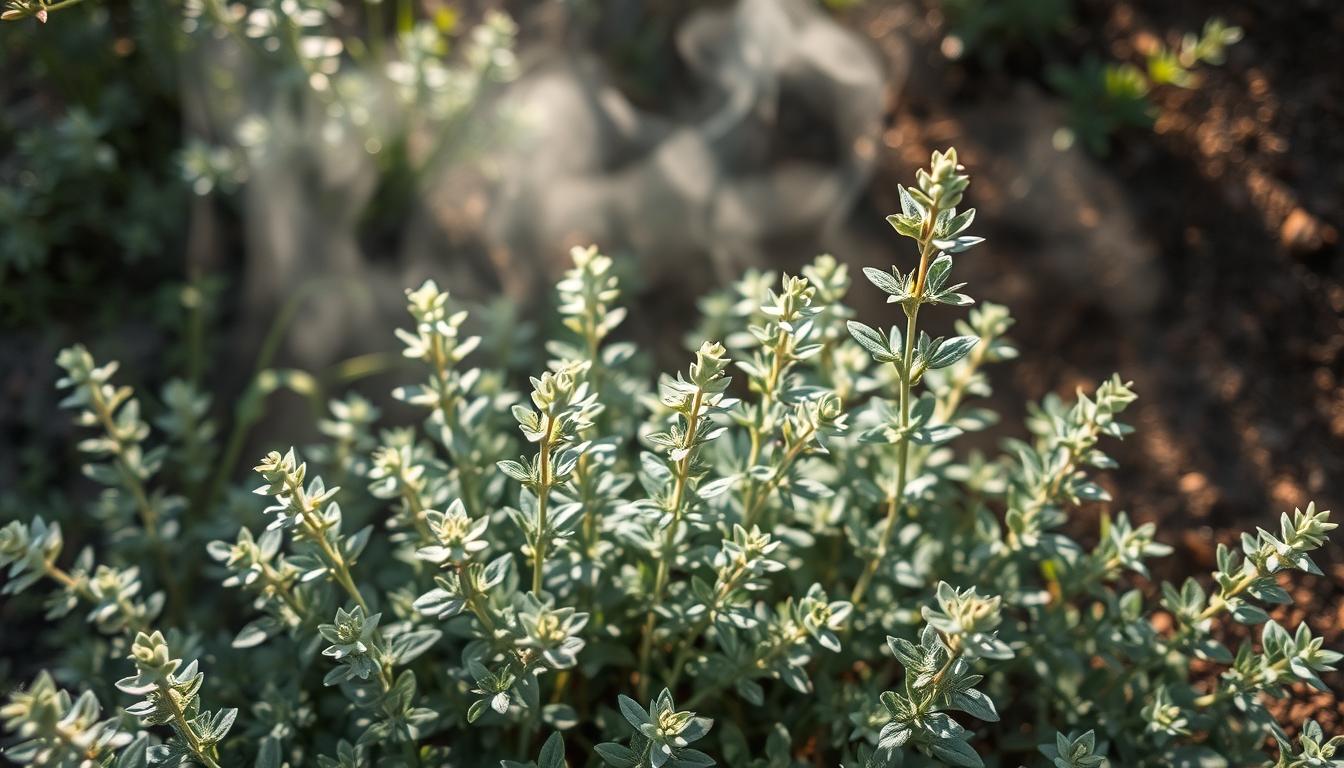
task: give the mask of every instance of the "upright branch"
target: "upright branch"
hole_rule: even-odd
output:
[[[589,427],[596,400],[586,384],[576,380],[583,369],[581,365],[531,378],[533,389],[531,397],[535,410],[519,403],[513,407],[513,414],[528,442],[536,444],[538,452],[532,457],[520,456],[520,461],[502,460],[497,465],[503,473],[523,485],[519,510],[511,510],[512,516],[524,533],[533,560],[532,591],[538,594],[543,590],[545,563],[549,546],[554,539],[570,536],[577,521],[577,507],[566,508],[563,515],[551,516],[551,494],[555,488],[568,481],[587,446],[578,436]]]
[[[598,588],[599,575],[597,551],[604,518],[623,503],[619,496],[633,481],[633,474],[616,472],[615,463],[618,449],[636,428],[634,418],[639,411],[636,395],[643,388],[626,373],[637,349],[631,342],[610,342],[610,336],[628,314],[625,307],[615,305],[622,294],[612,259],[593,246],[572,248],[573,264],[556,286],[559,314],[568,336],[549,341],[545,347],[553,357],[549,364],[553,370],[571,369],[582,383],[586,384],[595,400],[588,413],[591,424],[579,437],[589,446],[580,457],[569,486],[560,491],[561,503],[576,505],[582,512],[576,555],[588,597]]]
[[[842,400],[848,401],[852,396],[854,382],[838,358],[841,349],[848,346],[849,335],[846,322],[854,317],[854,310],[843,303],[852,283],[847,265],[828,254],[822,254],[801,270],[815,292],[813,301],[821,309],[813,319],[816,329],[813,334],[814,341],[822,346],[820,351],[811,358],[822,378]]]
[[[117,681],[117,688],[127,694],[145,697],[138,703],[126,709],[127,713],[140,718],[145,725],[170,725],[175,736],[168,744],[168,753],[188,762],[198,762],[206,768],[221,768],[217,745],[227,735],[237,715],[237,709],[223,709],[212,712],[202,709],[199,702],[199,691],[205,675],[198,671],[195,660],[183,667],[181,659],[174,659],[163,635],[156,631],[150,634],[138,633],[132,646],[130,658],[135,662],[137,674]]]
[[[429,483],[426,461],[418,460],[416,446],[407,441],[396,445],[384,445],[374,451],[369,468],[370,492],[376,498],[400,500],[400,509],[390,523],[393,527],[411,532],[421,546],[432,543],[434,539],[429,527],[428,516],[430,512]]]
[[[267,483],[254,490],[257,495],[272,495],[275,503],[265,510],[276,514],[268,529],[288,529],[293,531],[297,543],[307,548],[303,561],[306,565],[303,580],[310,578],[309,574],[325,575],[342,588],[350,599],[367,614],[370,607],[353,580],[351,568],[367,544],[372,528],[367,526],[352,536],[344,537],[341,532],[342,515],[339,505],[332,500],[339,488],[327,488],[320,477],[315,477],[305,486],[307,464],[299,461],[292,448],[285,454],[270,452],[255,469]]]
[[[57,388],[72,390],[60,405],[77,411],[76,421],[80,426],[100,428],[100,434],[80,441],[79,448],[91,460],[82,467],[85,475],[108,488],[104,508],[137,516],[173,605],[180,606],[179,581],[171,577],[166,541],[176,530],[176,524],[169,524],[169,518],[185,504],[180,497],[149,491],[148,483],[162,468],[167,451],[165,446],[146,451],[144,444],[150,433],[150,426],[142,419],[140,404],[130,387],[115,385],[110,381],[120,365],[115,361],[99,367],[85,347],[76,345],[60,351],[56,360],[67,374],[57,382]]]
[[[900,304],[907,320],[904,338],[894,325],[884,334],[854,320],[847,323],[852,337],[880,363],[892,363],[900,384],[894,418],[863,436],[864,441],[896,444],[896,479],[889,496],[884,523],[864,569],[852,592],[851,601],[858,606],[885,557],[906,493],[911,442],[934,445],[957,435],[954,429],[931,424],[933,401],[917,406],[912,402],[912,388],[928,370],[948,367],[965,357],[978,342],[978,337],[968,335],[933,339],[918,331],[918,316],[922,304],[969,305],[973,300],[958,291],[963,284],[947,285],[952,263],[951,254],[961,252],[981,242],[982,238],[962,234],[974,220],[974,208],[958,214],[956,209],[969,182],[953,148],[944,153],[934,152],[929,169],[917,171],[917,187],[899,189],[903,212],[887,218],[897,232],[916,241],[919,260],[917,268],[907,273],[893,266],[890,273],[870,268],[863,269],[868,280],[888,294],[887,302]]]
[[[433,280],[426,280],[419,289],[406,291],[408,311],[415,322],[414,330],[397,329],[397,335],[405,345],[403,356],[425,362],[430,370],[426,383],[396,388],[393,395],[402,401],[431,409],[426,429],[445,446],[457,474],[460,495],[470,514],[477,516],[482,513],[483,449],[493,442],[480,435],[485,409],[474,404],[473,389],[480,377],[479,369],[459,370],[460,363],[480,344],[480,336],[465,336],[461,330],[468,312],[453,308],[448,291],[441,291]]]
[[[326,488],[319,476],[306,483],[307,468],[291,450],[284,455],[272,452],[255,469],[267,482],[255,493],[274,496],[276,503],[266,510],[277,514],[257,546],[241,536],[237,547],[214,546],[214,555],[231,566],[240,583],[254,582],[264,598],[275,597],[272,616],[284,622],[293,615],[310,621],[314,614],[297,599],[292,578],[300,583],[324,576],[342,588],[354,607],[337,606],[334,621],[317,625],[317,634],[330,644],[322,652],[337,663],[324,677],[325,686],[339,685],[353,705],[369,714],[359,720],[365,730],[360,741],[386,741],[403,745],[409,752],[436,715],[417,705],[417,680],[412,670],[396,671],[396,667],[414,661],[441,637],[440,629],[399,627],[384,629],[379,625],[381,614],[370,610],[370,604],[353,579],[352,569],[368,543],[372,529],[369,525],[349,537],[341,533],[342,515],[338,504],[330,501],[338,489]],[[275,563],[274,558],[280,542],[272,532],[292,529],[299,552]],[[265,621],[250,624],[254,636],[264,637],[269,628]],[[432,539],[437,516],[426,515],[426,536]],[[253,637],[239,635],[242,642],[259,642]]]
[[[643,481],[651,496],[647,505],[656,517],[655,575],[644,625],[639,657],[639,685],[642,698],[649,688],[649,666],[658,612],[664,598],[683,522],[699,499],[697,485],[708,469],[698,458],[700,448],[724,431],[709,419],[710,414],[729,406],[731,401],[723,395],[731,380],[725,373],[729,360],[722,344],[706,342],[699,349],[686,377],[663,377],[660,388],[661,403],[673,412],[671,429],[648,436],[650,442],[666,451],[665,460],[645,454]]]
[[[749,530],[757,524],[773,492],[787,482],[796,461],[809,450],[825,451],[821,438],[838,434],[844,427],[840,399],[825,389],[805,385],[801,376],[792,375],[796,363],[816,357],[824,349],[815,319],[826,309],[814,303],[817,290],[806,277],[783,276],[779,290],[768,290],[766,299],[758,309],[763,321],[748,328],[758,345],[749,359],[736,362],[747,375],[748,388],[760,398],[754,403],[742,405],[734,419],[746,428],[748,444],[740,502],[742,525]]]
[[[1131,426],[1120,421],[1119,416],[1138,398],[1131,384],[1114,375],[1089,396],[1080,390],[1073,405],[1068,407],[1056,395],[1047,396],[1040,406],[1033,406],[1029,426],[1036,436],[1032,445],[1016,442],[1009,443],[1017,450],[1018,466],[1011,476],[1007,498],[1005,555],[1040,546],[1053,550],[1059,537],[1051,531],[1066,522],[1065,505],[1091,501],[1110,501],[1110,494],[1087,475],[1087,468],[1105,469],[1115,466],[1115,462],[1099,446],[1102,437],[1121,439],[1134,430]]]
[[[613,305],[620,296],[619,280],[613,272],[613,260],[599,251],[595,245],[584,248],[576,247],[570,250],[574,265],[556,286],[562,323],[576,338],[576,344],[558,341],[548,344],[548,350],[557,356],[557,365],[583,361],[589,363],[585,375],[593,390],[600,390],[602,377],[609,363],[618,362],[606,359],[602,347],[608,336],[626,317],[627,309]]]
[[[146,452],[142,444],[149,434],[149,426],[140,416],[140,405],[131,388],[112,384],[111,379],[120,365],[115,361],[99,367],[82,344],[62,350],[56,361],[67,373],[57,384],[58,388],[72,390],[60,405],[79,411],[75,421],[82,426],[100,428],[101,434],[80,442],[81,451],[95,460],[84,466],[85,474],[98,482],[120,490],[138,516],[147,536],[158,547],[161,536],[160,525],[164,504],[152,502],[145,482],[161,467],[163,454],[159,451]]]

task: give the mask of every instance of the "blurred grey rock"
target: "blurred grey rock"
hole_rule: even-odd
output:
[[[636,255],[652,280],[697,266],[728,277],[744,264],[761,261],[769,239],[803,232],[814,238],[842,223],[872,175],[884,104],[884,71],[866,41],[839,25],[810,0],[743,0],[727,7],[697,10],[676,33],[677,49],[693,75],[692,98],[657,113],[639,108],[614,87],[611,75],[586,53],[557,54],[513,86],[509,98],[532,130],[527,145],[507,160],[488,218],[488,236],[502,248],[538,257],[563,253],[569,245],[590,242]],[[781,143],[797,143],[797,136],[780,136],[781,127],[799,116],[789,111],[803,111],[817,130],[818,157],[791,157],[779,152]]]

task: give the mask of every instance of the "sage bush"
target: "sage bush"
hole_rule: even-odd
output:
[[[989,371],[1016,356],[1005,307],[973,301],[953,275],[954,259],[981,243],[962,198],[971,180],[953,150],[935,153],[888,222],[915,247],[892,268],[863,270],[903,323],[865,326],[844,303],[852,281],[843,263],[823,255],[796,276],[757,272],[702,303],[704,319],[682,369],[650,381],[640,350],[616,337],[626,314],[612,260],[594,248],[578,249],[556,292],[565,333],[544,345],[548,359],[526,383],[484,366],[465,310],[432,280],[407,293],[408,320],[396,337],[419,374],[391,394],[424,415],[419,424],[386,424],[375,405],[355,394],[332,402],[317,446],[278,445],[255,465],[255,496],[211,492],[221,454],[211,398],[177,380],[149,407],[82,346],[57,358],[90,479],[104,489],[91,507],[11,521],[0,532],[0,554],[15,612],[5,632],[36,632],[32,679],[3,705],[8,761],[37,766],[504,766],[649,768],[839,766],[1330,766],[1344,741],[1313,723],[1278,724],[1266,704],[1301,683],[1327,691],[1319,676],[1341,659],[1306,627],[1281,625],[1267,611],[1291,602],[1282,573],[1319,570],[1311,555],[1336,525],[1311,503],[1217,550],[1217,572],[1172,585],[1149,582],[1148,561],[1171,553],[1156,527],[1111,514],[1097,473],[1116,466],[1106,451],[1132,431],[1122,418],[1137,394],[1119,375],[1066,399],[1048,395],[991,455],[958,447],[962,435],[994,428]],[[955,336],[931,337],[919,324],[935,311],[956,316]],[[61,522],[96,531],[77,552],[64,546]]]

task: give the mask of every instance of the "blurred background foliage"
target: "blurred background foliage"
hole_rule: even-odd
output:
[[[389,342],[405,288],[431,275],[477,306],[484,354],[520,375],[537,365],[552,283],[570,246],[596,242],[615,256],[636,310],[622,332],[670,360],[696,318],[691,299],[748,269],[793,269],[826,250],[852,265],[890,262],[891,244],[880,218],[896,208],[895,187],[934,147],[956,143],[982,172],[972,192],[992,247],[968,269],[980,295],[1012,305],[1035,355],[999,395],[1007,415],[1057,381],[1066,389],[1117,368],[1138,381],[1142,443],[1129,446],[1119,478],[1139,519],[1165,518],[1198,569],[1219,532],[1315,495],[1329,508],[1344,492],[1344,265],[1337,234],[1344,217],[1344,80],[1335,71],[1344,35],[1344,10],[1331,1],[1168,4],[1154,0],[554,0],[523,1],[101,0],[10,0],[0,33],[0,451],[0,518],[74,507],[90,489],[51,487],[77,464],[66,420],[56,416],[54,351],[79,338],[101,358],[121,358],[127,382],[150,394],[177,377],[207,392],[224,465],[290,428],[350,388],[378,398],[398,361]],[[1344,600],[1322,593],[1319,633],[1338,646]]]

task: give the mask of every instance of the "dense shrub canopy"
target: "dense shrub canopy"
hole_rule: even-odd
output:
[[[366,766],[585,766],[1020,765],[1329,765],[1338,744],[1310,722],[1291,740],[1264,704],[1299,681],[1314,686],[1339,658],[1306,629],[1273,622],[1265,609],[1292,601],[1278,579],[1288,569],[1320,573],[1310,556],[1335,526],[1311,504],[1219,551],[1213,576],[1150,588],[1146,560],[1170,553],[1154,526],[1092,511],[1110,498],[1095,472],[1113,467],[1107,446],[1131,432],[1122,415],[1137,396],[1121,377],[1032,407],[1025,429],[1006,428],[998,456],[961,449],[960,436],[996,427],[996,415],[983,406],[993,366],[1015,358],[1006,308],[973,302],[953,276],[954,258],[980,243],[961,198],[971,181],[952,150],[934,155],[888,221],[915,248],[895,268],[863,271],[905,322],[870,328],[843,304],[851,281],[842,263],[823,255],[795,277],[753,273],[711,302],[685,369],[648,382],[639,350],[612,337],[626,315],[611,258],[581,248],[557,289],[565,334],[545,345],[549,360],[519,393],[507,374],[483,366],[464,311],[433,281],[407,293],[410,320],[397,337],[422,374],[392,395],[424,412],[423,424],[392,425],[356,394],[331,403],[320,445],[273,450],[256,465],[256,497],[218,491],[232,464],[216,437],[211,399],[188,382],[171,383],[152,412],[83,346],[60,353],[61,387],[81,432],[86,476],[105,488],[92,511],[101,533],[80,552],[65,551],[60,521],[36,516],[0,528],[0,559],[19,610],[46,604],[18,621],[71,640],[59,657],[19,661],[47,667],[3,706],[10,761],[37,765]],[[955,336],[931,338],[918,324],[929,311],[958,313]],[[1229,621],[1254,629],[1233,652]]]

